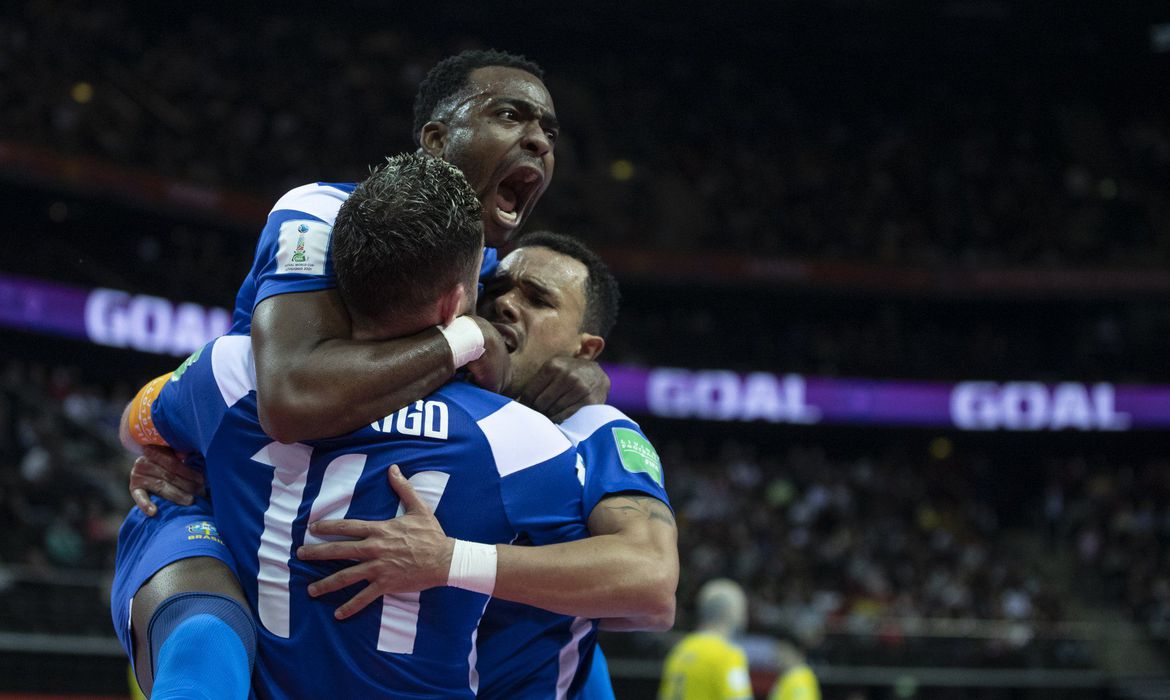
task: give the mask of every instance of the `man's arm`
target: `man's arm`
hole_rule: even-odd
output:
[[[351,340],[350,320],[335,289],[321,291],[283,294],[263,299],[254,311],[251,331],[256,368],[258,408],[261,425],[272,438],[286,443],[322,438],[349,432],[383,417],[434,391],[451,377],[455,369],[451,346],[439,329],[429,329],[409,337],[377,342]],[[474,318],[484,337],[484,356],[467,366],[477,384],[497,392],[504,381],[508,361],[506,349],[497,331],[482,319]]]
[[[138,456],[132,468],[129,489],[136,506],[147,516],[154,516],[158,510],[148,494],[153,493],[181,505],[192,505],[195,496],[205,493],[203,474],[184,465],[154,426],[152,418],[153,403],[172,375],[168,373],[145,384],[122,412],[118,430],[119,440],[125,449]]]
[[[617,494],[602,500],[590,515],[588,525],[593,536],[573,542],[532,547],[496,545],[497,565],[493,597],[543,608],[561,614],[593,618],[613,618],[624,629],[668,629],[673,624],[678,576],[677,529],[671,510],[657,499],[637,494]],[[319,596],[365,580],[371,584],[335,612],[338,619],[346,619],[383,594],[418,591],[448,583],[455,541],[444,534],[437,520],[402,475],[392,468],[389,481],[405,507],[405,515],[383,522],[344,520],[311,523],[310,530],[316,536],[339,535],[358,539],[302,546],[296,554],[303,560],[355,559],[360,562],[309,586],[310,595]]]
[[[676,524],[671,510],[658,499],[640,494],[615,494],[600,501],[591,513],[588,523],[591,536],[575,542],[534,547],[497,545],[498,568],[494,597],[527,604],[565,614],[604,619],[603,628],[615,631],[671,629],[675,615],[675,595],[679,573]]]

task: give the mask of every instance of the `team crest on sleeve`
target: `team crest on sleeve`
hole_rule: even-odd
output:
[[[276,259],[276,274],[296,273],[321,275],[325,273],[325,266],[332,227],[324,222],[311,220],[290,220],[280,226]]]
[[[612,430],[622,465],[625,470],[632,473],[647,473],[660,487],[663,482],[662,468],[660,459],[656,451],[646,438],[637,431],[632,429],[615,427]]]

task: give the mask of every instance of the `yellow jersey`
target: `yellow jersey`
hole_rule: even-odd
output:
[[[813,671],[806,664],[792,668],[780,677],[769,695],[768,700],[820,700],[819,684]]]
[[[686,636],[668,654],[659,691],[659,700],[751,700],[753,696],[746,657],[742,650],[719,635],[703,632],[696,632]]]

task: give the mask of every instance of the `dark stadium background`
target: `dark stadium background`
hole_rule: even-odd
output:
[[[600,248],[623,282],[625,305],[605,359],[620,366],[768,373],[865,392],[883,383],[985,381],[1093,397],[1078,430],[1026,415],[1007,429],[966,430],[947,412],[896,424],[883,405],[867,420],[746,420],[711,394],[664,411],[642,397],[638,418],[661,452],[679,524],[682,577],[675,633],[604,636],[619,697],[652,697],[665,649],[693,624],[692,597],[707,577],[729,575],[748,587],[752,609],[753,677],[762,696],[775,672],[765,639],[786,632],[804,643],[828,698],[1170,698],[1167,663],[1170,646],[1170,364],[1170,7],[1166,3],[996,0],[716,3],[463,4],[305,3],[239,5],[15,0],[0,10],[0,339],[0,694],[125,696],[125,662],[111,632],[107,600],[116,529],[130,502],[123,482],[130,463],[113,436],[119,409],[142,381],[175,367],[183,344],[154,336],[139,294],[197,306],[162,305],[189,325],[215,327],[215,307],[230,307],[269,205],[286,189],[304,182],[358,180],[382,156],[410,149],[410,104],[417,81],[441,56],[474,46],[524,52],[544,65],[564,128],[554,182],[527,227],[569,232]],[[78,303],[95,289],[116,290],[97,326],[80,324]],[[1140,415],[1121,404],[1132,388],[1146,397]]]

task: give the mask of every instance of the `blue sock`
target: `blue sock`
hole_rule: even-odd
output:
[[[185,593],[170,597],[159,606],[150,622],[149,632],[154,668],[154,682],[151,695],[152,700],[215,700],[248,697],[256,641],[254,624],[249,613],[236,601],[225,596],[203,593]]]

